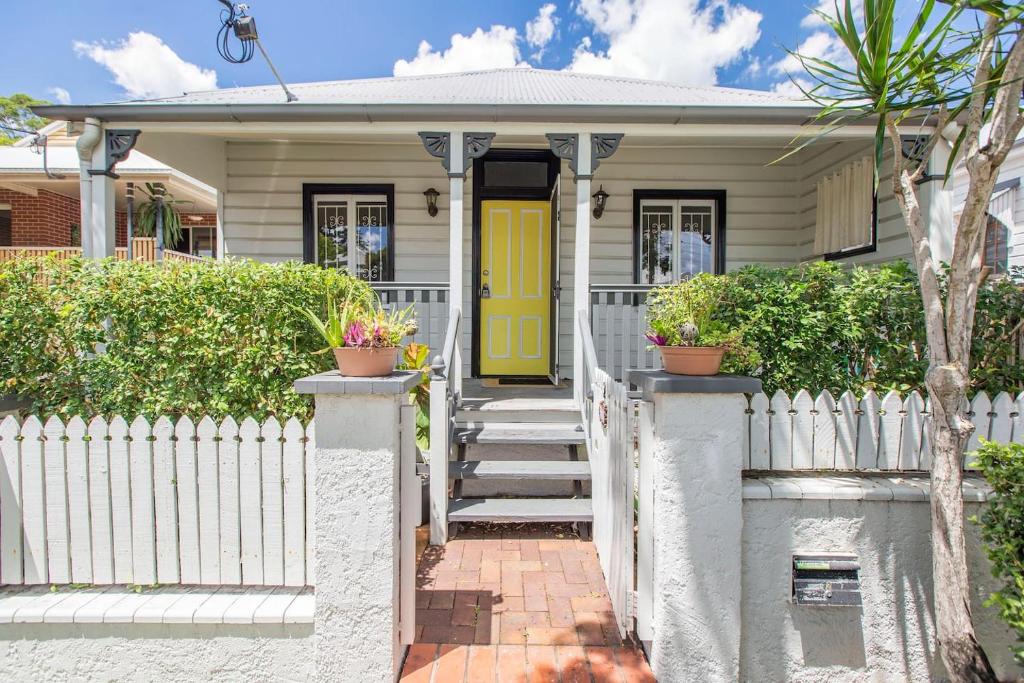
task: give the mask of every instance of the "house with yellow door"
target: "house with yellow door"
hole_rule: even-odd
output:
[[[476,72],[300,84],[291,87],[298,100],[288,103],[277,86],[230,88],[147,101],[38,107],[39,114],[70,121],[75,130],[138,131],[135,146],[218,190],[216,255],[270,261],[299,260],[347,270],[371,282],[387,302],[416,304],[422,324],[419,338],[441,352],[449,321],[458,316],[454,383],[473,377],[499,384],[546,382],[566,386],[581,370],[580,312],[589,318],[596,355],[613,376],[658,363],[642,336],[645,290],[701,272],[720,273],[748,264],[789,265],[823,258],[852,263],[879,262],[910,255],[910,245],[889,192],[876,199],[869,181],[856,193],[831,191],[859,179],[872,148],[872,125],[851,125],[787,157],[796,135],[814,132],[802,126],[817,111],[814,104],[774,93],[520,68]],[[105,175],[91,176],[94,201],[82,223],[85,253],[113,254],[113,201],[96,188],[112,183]],[[949,191],[933,182],[925,192],[934,226],[951,213]],[[837,216],[857,216],[857,221],[831,220]],[[97,164],[106,151],[96,146]]]

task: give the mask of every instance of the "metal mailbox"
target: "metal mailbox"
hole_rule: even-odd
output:
[[[792,598],[794,603],[800,605],[827,606],[862,606],[859,574],[860,566],[856,556],[847,554],[823,553],[814,554],[798,554],[793,556],[792,587]]]

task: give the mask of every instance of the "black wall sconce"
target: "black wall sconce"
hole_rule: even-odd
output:
[[[603,184],[597,192],[592,195],[592,197],[595,201],[594,207],[592,213],[594,219],[600,219],[603,214],[609,194],[603,190]]]
[[[435,188],[429,188],[423,193],[426,198],[427,206],[427,211],[430,217],[434,217],[438,214],[437,201],[440,194]]]

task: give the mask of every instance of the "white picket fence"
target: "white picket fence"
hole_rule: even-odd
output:
[[[931,468],[931,452],[924,424],[929,405],[918,392],[911,392],[905,399],[895,392],[889,392],[881,399],[871,390],[858,400],[852,392],[845,392],[837,402],[827,390],[814,399],[807,390],[801,390],[792,399],[780,390],[770,398],[764,394],[756,394],[750,400],[746,438],[747,449],[745,467],[750,470],[841,470],[922,471]],[[1003,391],[992,401],[985,392],[978,392],[971,401],[971,414],[976,430],[967,448],[968,453],[977,449],[982,438],[1003,443],[1024,443],[1024,392],[1015,399]],[[968,459],[964,469],[974,469],[973,463]]]
[[[239,424],[230,416],[218,424],[207,416],[196,424],[185,416],[175,423],[163,416],[152,424],[140,416],[129,425],[123,418],[62,421],[54,416],[43,425],[34,415],[21,423],[11,416],[0,422],[0,584],[189,584],[292,586],[313,585],[313,523],[312,506],[313,424],[304,427],[296,418],[282,425],[272,417],[262,424],[248,417]]]

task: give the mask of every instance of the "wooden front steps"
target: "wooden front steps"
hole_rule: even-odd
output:
[[[594,519],[590,498],[455,498],[449,502],[449,520],[453,522],[590,522]]]
[[[460,522],[506,522],[575,523],[584,537],[588,537],[593,514],[590,498],[585,495],[584,483],[591,479],[590,466],[586,459],[586,440],[577,406],[572,399],[543,395],[525,396],[518,394],[504,398],[500,395],[483,399],[466,398],[457,413],[453,440],[457,450],[457,459],[449,464],[449,476],[453,481],[453,495],[447,508],[451,536],[456,535]]]

